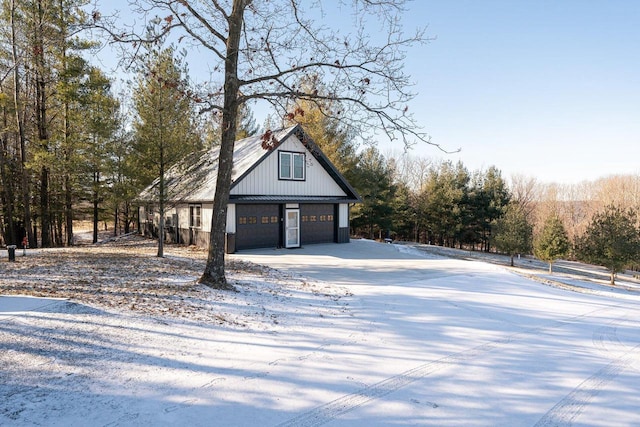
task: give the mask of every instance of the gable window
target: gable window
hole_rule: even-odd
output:
[[[279,179],[286,180],[305,180],[305,153],[288,152],[282,151],[279,154]]]
[[[189,226],[193,228],[201,228],[201,205],[189,205]]]

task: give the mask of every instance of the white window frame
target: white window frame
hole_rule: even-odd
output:
[[[306,178],[306,160],[305,153],[283,151],[279,151],[278,173],[280,180],[287,180],[304,181]],[[283,171],[283,159],[288,159],[288,171]],[[299,170],[300,174],[296,174]]]
[[[202,227],[202,204],[190,204],[189,207],[189,227],[198,229]]]

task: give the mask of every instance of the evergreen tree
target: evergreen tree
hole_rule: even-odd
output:
[[[87,82],[83,85],[82,104],[85,109],[87,143],[84,150],[84,156],[86,172],[91,181],[89,198],[93,207],[93,243],[98,242],[98,227],[102,204],[107,197],[107,189],[114,184],[106,180],[111,173],[110,169],[114,134],[118,128],[119,118],[117,113],[119,106],[117,101],[111,92],[111,81],[98,69],[92,67]]]
[[[394,196],[391,202],[392,213],[391,214],[392,222],[391,227],[393,239],[410,240],[416,238],[411,232],[415,232],[416,212],[412,205],[413,194],[406,184],[400,182],[396,182]]]
[[[389,167],[385,159],[375,147],[368,147],[362,154],[358,165],[357,178],[354,184],[362,199],[362,203],[356,205],[352,212],[352,225],[357,231],[361,232],[371,239],[377,237],[385,237],[391,226],[391,216],[392,210],[390,202],[393,196],[394,190],[392,183],[393,172]]]
[[[158,235],[158,258],[164,255],[164,230],[166,203],[168,198],[165,182],[165,172],[169,167],[187,154],[200,149],[202,145],[194,130],[193,109],[192,102],[188,94],[188,85],[185,79],[186,70],[181,67],[181,62],[175,57],[173,48],[158,50],[150,47],[137,77],[133,100],[137,116],[134,122],[134,144],[138,165],[141,188],[158,179],[157,198],[160,217]]]
[[[305,131],[349,182],[356,182],[357,165],[359,160],[357,152],[358,146],[355,136],[346,125],[335,117],[333,111],[339,107],[337,101],[329,99],[312,101],[307,99],[297,99],[290,109],[285,119],[288,124],[296,123],[301,124]],[[301,87],[304,91],[309,93],[326,90],[319,80],[317,75],[302,79]]]
[[[6,197],[12,204],[9,208],[21,235],[12,238],[27,236],[30,246],[37,246],[38,229],[35,225],[37,219],[42,246],[71,244],[73,232],[73,205],[78,199],[76,179],[78,175],[76,153],[84,124],[84,116],[76,114],[78,87],[87,77],[86,61],[82,59],[85,51],[93,44],[81,36],[88,23],[88,17],[84,10],[87,0],[10,0],[2,2],[2,51],[11,66],[1,74],[11,77],[11,111],[6,111],[12,119],[5,128],[7,139],[16,148],[11,150],[12,156],[19,166],[19,202],[16,197]]]
[[[121,109],[117,114],[118,120],[118,126],[109,146],[110,155],[108,162],[109,179],[110,184],[107,202],[114,219],[114,236],[121,232],[129,233],[137,217],[137,211],[133,206],[133,201],[138,195],[140,190],[137,182],[138,166],[136,162],[137,158],[133,148],[133,132],[126,128],[125,111]]]
[[[208,114],[200,119],[199,130],[203,137],[204,146],[211,148],[220,144],[222,132],[221,122],[222,118],[220,114]],[[238,140],[255,135],[261,128],[256,124],[254,116],[248,104],[242,104],[239,109],[237,119],[237,138]]]
[[[327,21],[318,4],[284,1],[255,2],[246,0],[196,2],[153,0],[133,0],[143,12],[155,7],[166,13],[165,18],[156,20],[159,39],[170,31],[182,31],[182,35],[204,49],[215,62],[211,64],[211,83],[196,97],[208,106],[204,110],[221,112],[223,125],[219,154],[216,191],[214,195],[208,258],[200,282],[219,289],[231,289],[225,278],[225,230],[233,164],[234,145],[237,138],[237,114],[242,104],[256,100],[264,100],[280,111],[288,107],[287,100],[304,98],[311,100],[336,99],[346,107],[336,111],[336,116],[361,128],[357,135],[367,135],[371,129],[378,129],[393,139],[398,138],[406,144],[418,140],[430,143],[428,136],[420,130],[415,119],[408,110],[407,103],[414,95],[408,90],[409,80],[403,73],[404,48],[425,40],[421,29],[413,35],[406,35],[399,26],[403,1],[367,2],[362,8],[359,2],[353,4],[354,20],[349,31],[337,37],[337,27],[331,28],[334,18]],[[321,75],[331,83],[328,92],[306,93],[298,87],[301,76]],[[129,31],[113,30],[111,34],[116,40],[135,43],[148,39],[147,35],[133,34]],[[366,32],[364,21],[385,37],[376,37],[377,43]],[[372,26],[369,19],[377,20]]]
[[[431,169],[424,187],[421,192],[419,203],[428,229],[428,240],[441,245],[454,246],[462,231],[462,219],[469,179],[469,173],[460,161],[454,166],[452,162],[447,161]]]
[[[523,209],[517,203],[510,203],[506,208],[503,216],[496,221],[493,227],[492,237],[495,245],[498,250],[510,256],[510,265],[514,266],[514,257],[516,254],[529,253],[532,246],[532,228]]]
[[[552,273],[552,268],[553,262],[557,259],[564,257],[569,254],[570,248],[570,242],[567,233],[561,220],[557,215],[552,215],[546,219],[540,234],[534,241],[534,255],[541,260],[548,262],[549,266],[549,273]]]
[[[484,250],[490,252],[490,244],[491,240],[492,226],[503,214],[510,203],[511,199],[506,183],[502,177],[500,171],[495,166],[491,166],[485,174],[480,197],[483,215],[481,219],[484,245]]]
[[[610,204],[605,210],[594,215],[584,234],[578,238],[576,246],[576,255],[580,260],[608,268],[611,274],[610,279],[610,284],[615,285],[615,277],[617,273],[623,271],[626,266],[640,255],[640,232],[636,226],[636,213],[632,210],[623,210]]]

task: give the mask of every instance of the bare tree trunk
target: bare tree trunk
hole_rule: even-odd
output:
[[[70,132],[71,134],[69,123],[69,104],[65,99],[63,123],[64,121],[64,143],[63,141],[65,160],[63,186],[64,184],[64,211],[66,234],[66,246],[73,246],[73,224],[72,185],[70,167],[71,169],[72,148],[70,145]],[[67,62],[65,52],[63,55],[63,61]],[[65,64],[63,68],[67,68]]]
[[[48,151],[47,104],[45,71],[44,46],[44,9],[41,0],[39,0],[37,6],[37,19],[34,31],[34,44],[33,49],[35,53],[36,107],[36,119],[39,143],[43,151]],[[40,210],[41,232],[41,243],[42,247],[51,247],[51,222],[49,206],[49,167],[44,163],[41,168],[40,183]]]
[[[66,95],[63,99],[64,106],[63,113],[63,126],[64,130],[63,139],[64,166],[63,170],[64,176],[63,182],[64,190],[64,212],[66,237],[65,242],[67,246],[73,246],[73,216],[72,197],[71,166],[73,150],[71,146],[71,131],[69,122],[70,120],[70,103]],[[61,52],[62,64],[62,69],[67,71],[67,48],[66,43],[67,37],[67,23],[64,22],[60,24],[62,44]],[[65,15],[64,2],[60,0],[58,4],[60,15],[64,20]],[[63,76],[65,85],[68,84],[67,78]]]
[[[63,246],[63,210],[59,201],[57,204],[58,208],[56,209],[56,213],[54,218],[55,220],[55,246]]]
[[[549,263],[549,274],[552,274],[552,266],[553,262],[551,260]]]
[[[113,232],[114,238],[116,235],[117,237],[119,233],[118,233],[120,225],[119,220],[119,210],[117,204],[114,210],[114,234]]]
[[[64,177],[65,195],[65,208],[66,230],[66,246],[73,246],[74,242],[73,235],[73,216],[72,201],[72,197],[71,180],[68,174]]]
[[[98,242],[99,214],[99,197],[98,192],[99,176],[99,172],[93,172],[93,186],[94,184],[93,192],[93,237],[92,241],[94,244]]]
[[[162,132],[162,112],[163,108],[161,105],[158,110],[160,122],[158,127],[160,134],[160,161],[159,168],[160,166],[159,175],[159,209],[160,211],[158,244],[157,257],[164,257],[165,221],[165,204],[166,200],[165,179],[165,173],[164,144]]]
[[[14,195],[14,187],[10,180],[9,175],[7,172],[6,161],[8,150],[8,142],[6,138],[0,138],[0,179],[1,187],[0,200],[4,207],[5,218],[7,225],[7,230],[1,230],[2,235],[6,233],[5,238],[7,244],[16,244],[17,242],[15,231],[15,227],[13,219]],[[6,116],[5,117],[5,128],[7,123]]]
[[[164,257],[164,240],[165,236],[164,232],[165,226],[165,189],[164,162],[164,152],[163,147],[161,142],[160,157],[160,176],[159,189],[160,193],[159,202],[159,212],[160,216],[159,223],[159,229],[157,257]]]
[[[4,207],[4,220],[0,226],[0,235],[4,235],[6,244],[16,244],[18,239],[16,235],[13,214],[15,199],[15,187],[11,179],[11,175],[7,169],[7,163],[9,156],[9,139],[7,133],[3,131],[3,135],[0,139],[0,203]],[[9,121],[6,106],[2,110],[2,124],[4,129],[8,129],[9,125]],[[3,220],[2,216],[0,216],[0,221]],[[5,222],[7,229],[4,228]],[[0,91],[2,90],[0,84]]]
[[[41,247],[51,247],[51,231],[49,211],[49,191],[48,187],[49,175],[49,171],[46,166],[42,166],[40,178],[40,212],[41,234]]]
[[[233,154],[236,135],[236,120],[239,104],[238,53],[243,22],[243,15],[247,0],[233,0],[232,14],[228,17],[229,31],[226,47],[224,97],[222,131],[216,187],[214,199],[209,249],[207,261],[203,275],[199,281],[214,288],[229,290],[234,288],[227,283],[225,272],[225,239],[226,221],[233,163]]]
[[[124,210],[123,214],[124,220],[124,233],[127,234],[130,232],[130,207],[129,202],[125,201],[124,204]]]
[[[11,7],[11,13],[12,51],[13,70],[14,92],[14,104],[16,123],[18,131],[18,136],[20,148],[21,162],[22,191],[23,207],[23,217],[24,227],[26,230],[30,247],[37,247],[37,243],[35,239],[35,234],[33,230],[30,206],[31,201],[31,197],[28,171],[26,167],[27,162],[26,145],[26,140],[24,126],[24,116],[21,117],[22,107],[20,97],[20,90],[21,86],[19,69],[19,60],[17,52],[17,41],[15,23],[15,0],[12,0]]]

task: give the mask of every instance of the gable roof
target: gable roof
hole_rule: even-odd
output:
[[[344,202],[357,202],[362,201],[357,193],[324,154],[320,149],[304,131],[299,124],[272,132],[271,145],[268,149],[263,148],[263,140],[262,135],[256,135],[236,141],[234,145],[232,180],[231,189],[246,176],[286,140],[292,135],[296,135],[314,157],[346,194]],[[191,154],[168,170],[165,175],[165,184],[169,202],[210,202],[214,199],[218,168],[219,146],[208,150],[201,151]],[[153,202],[157,200],[156,196],[159,184],[159,177],[138,196],[139,201]],[[256,200],[262,196],[257,195]]]

